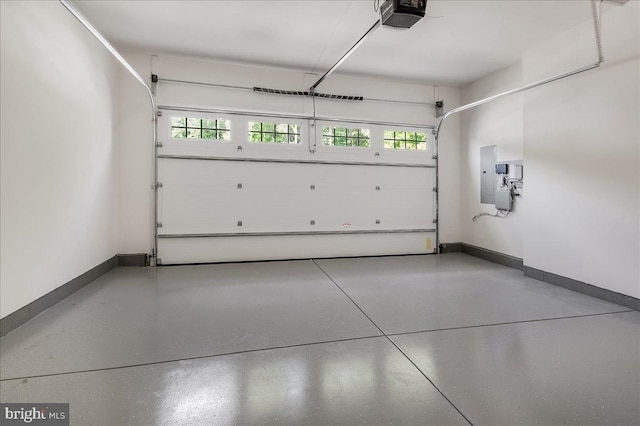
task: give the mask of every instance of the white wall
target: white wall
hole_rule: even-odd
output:
[[[0,292],[0,316],[4,317],[108,259],[116,254],[117,216],[117,175],[116,148],[117,68],[105,51],[58,2],[4,2],[0,3],[1,31],[1,133]]]
[[[120,80],[121,87],[120,124],[120,225],[118,253],[150,252],[152,242],[152,195],[151,185],[152,163],[152,134],[148,115],[149,103],[145,93],[130,77],[123,75]],[[306,90],[319,76],[296,71],[224,63],[167,56],[154,57],[135,53],[126,53],[126,57],[141,75],[148,79],[152,71],[164,79],[175,79],[250,87],[257,86],[290,90]],[[312,104],[309,99],[199,86],[193,86],[160,82],[158,89],[158,104],[165,105],[216,108],[273,113],[312,114]],[[317,99],[316,106],[318,116],[435,125],[435,111],[433,107],[386,103],[356,102]],[[430,102],[434,101],[434,86],[340,75],[336,73],[323,82],[318,91],[325,93],[355,95],[376,98]],[[457,118],[451,120],[443,134],[444,145],[440,156],[443,166],[441,199],[442,211],[441,241],[459,241],[459,197],[457,191],[459,176],[459,123]],[[438,98],[444,98],[447,110],[459,105],[459,90],[455,88],[439,87]]]
[[[153,242],[152,232],[153,214],[152,210],[153,202],[153,162],[152,151],[153,147],[152,118],[150,102],[146,89],[124,69],[119,74],[120,96],[119,114],[118,187],[119,228],[117,234],[117,250],[119,254],[142,253],[150,253]],[[141,75],[150,80],[151,73],[151,57],[146,55],[129,55],[125,58]]]
[[[526,93],[524,100],[525,165],[528,206],[525,217],[524,260],[526,265],[568,277],[631,296],[640,297],[639,244],[639,203],[640,95],[640,2],[630,2],[623,7],[605,6],[603,39],[606,62],[598,69]],[[580,26],[551,39],[529,51],[523,57],[524,80],[531,81],[594,61],[592,23],[586,22]]]
[[[460,242],[462,237],[460,225],[461,215],[461,198],[460,194],[461,182],[461,152],[460,133],[461,123],[459,115],[453,115],[443,125],[440,132],[439,155],[439,211],[440,240],[443,243]],[[460,105],[460,89],[456,88],[439,87],[439,98],[445,100],[445,112],[451,110]]]
[[[624,8],[604,4],[603,41],[606,61],[600,68],[473,109],[463,115],[462,140],[463,187],[462,192],[462,241],[522,258],[525,265],[640,298],[640,119],[640,2],[629,2]],[[524,53],[521,62],[466,86],[462,91],[464,103],[592,63],[596,60],[592,22],[588,22],[547,40]],[[481,208],[479,204],[479,146],[498,144],[499,161],[515,159],[524,154],[524,197],[516,199],[515,212],[507,219],[482,218],[474,224],[470,219]]]
[[[494,214],[496,210],[494,206],[480,203],[480,148],[484,146],[497,145],[497,161],[523,160],[523,108],[521,95],[514,95],[461,113],[461,141],[462,183],[460,192],[461,198],[461,232],[464,237],[463,242],[520,258],[523,256],[523,213],[526,209],[526,187],[519,191],[521,196],[515,198],[513,211],[506,219],[482,217],[473,223],[472,217],[481,212]],[[518,63],[485,77],[462,88],[462,103],[466,104],[508,90],[522,86],[522,63]]]

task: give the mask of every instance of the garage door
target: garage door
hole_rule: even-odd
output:
[[[317,121],[289,116],[233,114],[185,108],[165,109],[158,121],[158,225],[158,264],[167,264],[399,254],[433,253],[435,248],[435,167],[433,157],[433,136],[430,128],[408,127],[387,124],[333,120]]]

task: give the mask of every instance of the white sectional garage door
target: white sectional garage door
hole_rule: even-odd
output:
[[[204,110],[164,108],[158,123],[158,136],[161,146],[158,150],[158,258],[160,264],[182,264],[211,262],[398,254],[431,253],[435,250],[435,174],[431,128],[413,128],[364,122],[318,121],[265,115],[222,114]]]

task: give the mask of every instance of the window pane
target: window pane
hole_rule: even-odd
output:
[[[325,126],[322,130],[323,136],[323,144],[327,146],[354,147],[369,147],[369,137],[370,129],[350,128]]]
[[[300,143],[300,126],[286,123],[249,122],[249,141],[254,142],[276,143],[287,144],[296,144]]]
[[[206,139],[204,140],[223,140],[230,141],[230,120],[209,118],[171,117],[172,127],[171,132],[172,138]]]
[[[202,138],[205,139],[218,139],[217,137],[217,133],[215,130],[207,129],[203,129],[202,134]]]
[[[175,138],[185,138],[186,136],[186,129],[172,128],[172,137]]]
[[[425,132],[395,131],[385,130],[384,133],[385,137],[384,146],[386,149],[407,150],[420,150],[427,151],[427,136]]]
[[[261,133],[259,132],[250,132],[250,141],[255,142],[260,142],[261,140]]]
[[[186,119],[185,117],[172,117],[171,120],[171,125],[174,127],[185,127]]]
[[[204,128],[215,129],[216,127],[216,119],[203,119],[202,122],[202,127]]]

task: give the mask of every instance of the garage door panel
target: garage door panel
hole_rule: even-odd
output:
[[[313,209],[312,213],[323,230],[358,229],[372,229],[375,225],[375,203],[370,199],[360,200],[357,191],[352,191],[338,194],[332,193],[327,188],[324,193],[320,192],[314,200],[312,207]]]
[[[161,158],[159,165],[159,177],[165,182],[174,184],[227,186],[236,188],[238,184],[258,186],[271,182],[280,182],[285,185],[297,186],[302,184],[296,176],[307,173],[303,164],[291,163],[279,163],[239,161],[220,161],[199,159]]]
[[[393,188],[412,187],[416,187],[425,188],[429,186],[429,183],[433,181],[435,177],[435,171],[433,168],[417,167],[381,167],[376,171],[377,179],[383,183],[385,187]]]
[[[435,233],[413,233],[407,234],[315,235],[311,238],[302,235],[282,236],[259,236],[204,238],[165,238],[159,240],[159,249],[162,265],[212,262],[213,258],[217,262],[237,261],[238,259],[253,260],[302,259],[329,257],[352,256],[356,253],[363,256],[402,254],[421,254],[432,253],[435,240]]]
[[[227,189],[214,191],[207,193],[202,188],[190,189],[169,186],[163,189],[165,197],[172,201],[163,205],[160,215],[163,226],[163,233],[219,233],[293,231],[300,230],[305,224],[305,211],[308,207],[308,203],[301,203],[291,196],[291,192],[278,189],[263,191],[243,191],[241,195],[236,191]],[[259,196],[268,200],[257,201]],[[265,193],[269,196],[264,197]]]

